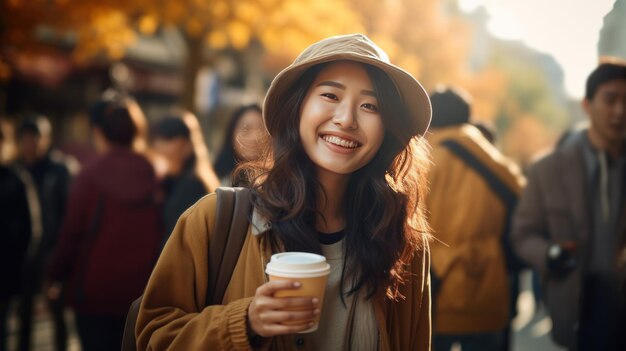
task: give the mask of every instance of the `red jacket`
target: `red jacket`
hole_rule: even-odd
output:
[[[67,283],[66,296],[77,312],[95,315],[125,315],[131,302],[142,293],[158,255],[160,242],[160,208],[157,202],[158,184],[152,166],[144,157],[126,149],[116,148],[88,164],[76,178],[72,187],[66,215],[61,229],[60,238],[50,265],[49,275],[50,279]]]

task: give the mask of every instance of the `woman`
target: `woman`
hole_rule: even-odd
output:
[[[236,186],[241,185],[245,185],[245,181],[240,173],[232,174],[238,164],[242,162],[259,160],[263,154],[263,148],[267,138],[267,132],[263,124],[263,120],[261,107],[257,104],[251,104],[239,107],[233,114],[227,128],[222,148],[215,162],[215,169],[223,184]]]
[[[430,350],[430,307],[429,266],[426,225],[422,209],[423,181],[423,164],[425,153],[421,138],[430,121],[430,104],[426,92],[412,76],[389,63],[386,54],[365,36],[357,34],[329,38],[312,45],[274,79],[264,102],[265,124],[271,136],[273,154],[269,163],[252,182],[254,195],[250,232],[244,244],[221,305],[204,306],[207,287],[207,249],[215,216],[216,196],[207,196],[182,216],[155,269],[146,289],[136,328],[139,349],[194,349],[247,350],[254,348],[281,350],[301,349],[316,350]],[[331,267],[323,306],[314,298],[275,298],[273,293],[285,289],[298,289],[299,283],[269,282],[263,271],[272,253],[280,251],[306,251],[325,255]],[[321,313],[319,329],[312,334],[297,334],[311,327],[313,318]],[[284,310],[288,306],[298,311]]]
[[[203,196],[214,191],[219,185],[219,181],[209,161],[208,150],[204,142],[198,121],[195,116],[190,113],[184,113],[179,115],[165,117],[156,124],[152,130],[152,148],[156,154],[164,158],[167,164],[167,175],[163,181],[165,196],[163,212],[164,230],[164,243],[174,228],[179,216],[190,206]]]
[[[72,184],[67,209],[59,234],[59,240],[52,256],[45,286],[47,295],[51,300],[59,299],[59,285],[67,284],[66,294],[75,312],[77,329],[82,350],[111,350],[120,348],[126,313],[130,304],[143,290],[158,255],[161,238],[160,205],[157,200],[158,183],[153,166],[144,155],[137,140],[142,137],[139,120],[144,120],[143,114],[136,104],[126,98],[117,97],[112,100],[101,100],[91,109],[90,114],[93,141],[99,156],[85,165]]]

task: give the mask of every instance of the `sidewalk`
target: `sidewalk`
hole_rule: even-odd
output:
[[[566,351],[566,349],[555,345],[551,338],[550,333],[552,326],[552,321],[546,314],[545,309],[541,306],[537,309],[531,289],[531,282],[530,271],[521,273],[521,292],[517,302],[518,308],[518,316],[512,321],[513,337],[512,347],[511,351]]]
[[[31,346],[31,350],[36,351],[54,351],[53,336],[53,324],[48,313],[43,296],[38,296],[35,301],[33,323],[33,340]],[[19,329],[18,321],[16,315],[16,305],[14,304],[11,311],[12,312],[8,322],[8,351],[12,351],[17,349],[18,327]],[[68,344],[68,351],[81,351],[80,345],[76,333],[73,315],[70,311],[66,311],[65,318],[68,324],[68,333],[69,337]]]

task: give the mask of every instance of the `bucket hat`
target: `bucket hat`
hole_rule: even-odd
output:
[[[432,111],[429,97],[426,91],[414,77],[403,69],[391,64],[387,54],[367,37],[361,33],[330,37],[313,44],[307,48],[297,57],[293,63],[284,69],[274,78],[266,95],[264,103],[263,115],[266,126],[271,125],[270,121],[277,116],[277,112],[281,103],[290,92],[301,76],[311,67],[323,63],[345,60],[358,62],[371,65],[380,69],[390,78],[400,95],[408,112],[406,117],[387,116],[390,120],[385,121],[387,128],[400,140],[406,144],[414,136],[424,134],[430,124]]]

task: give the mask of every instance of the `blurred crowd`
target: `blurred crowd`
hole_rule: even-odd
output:
[[[443,86],[432,92],[433,119],[427,139],[433,150],[426,207],[435,241],[431,242],[433,314],[433,350],[446,351],[460,343],[462,350],[510,350],[511,322],[515,316],[520,271],[531,268],[537,276],[536,300],[542,301],[553,322],[553,341],[571,350],[624,350],[626,275],[626,67],[622,63],[601,64],[588,78],[583,106],[590,123],[564,134],[556,147],[523,171],[499,151],[494,127],[477,122],[471,111],[471,97],[458,88]],[[109,90],[89,109],[91,140],[98,156],[82,164],[52,148],[53,129],[44,115],[23,115],[14,126],[2,120],[0,154],[8,155],[0,168],[0,268],[3,280],[0,296],[0,351],[7,349],[7,318],[12,312],[19,320],[18,350],[32,350],[33,306],[36,296],[44,296],[54,324],[54,349],[67,350],[68,329],[64,311],[71,307],[83,350],[118,350],[128,307],[142,292],[157,258],[182,213],[202,197],[220,186],[247,186],[252,180],[236,168],[241,162],[262,162],[269,151],[260,147],[268,136],[259,104],[242,105],[231,115],[219,152],[212,157],[197,119],[191,111],[173,111],[149,125],[139,105],[129,96]]]
[[[3,326],[0,330],[0,351],[7,348],[7,319],[11,312],[12,301],[16,301],[19,325],[18,350],[32,350],[34,302],[38,294],[44,296],[54,324],[54,344],[56,350],[66,350],[68,341],[68,330],[64,315],[65,306],[72,306],[82,349],[119,350],[126,315],[130,302],[141,294],[157,257],[181,214],[199,199],[220,186],[245,185],[244,180],[233,172],[238,162],[259,160],[262,151],[259,145],[267,136],[263,124],[260,105],[254,104],[241,106],[233,115],[214,167],[197,118],[188,111],[171,112],[150,126],[139,105],[129,96],[109,90],[89,110],[92,144],[98,155],[81,165],[72,157],[51,148],[53,132],[49,120],[43,115],[24,115],[15,127],[2,120],[0,152],[9,153],[16,151],[0,168],[0,229],[1,233],[0,259],[3,281],[0,297],[0,314]]]

